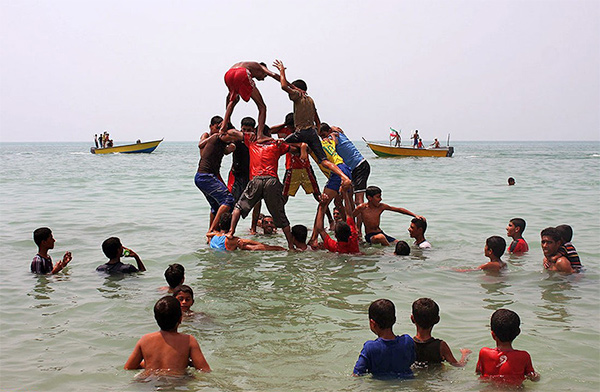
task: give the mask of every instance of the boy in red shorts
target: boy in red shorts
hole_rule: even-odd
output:
[[[520,385],[526,378],[534,381],[538,381],[540,377],[535,371],[533,367],[530,355],[525,351],[517,350],[513,349],[512,344],[513,340],[520,334],[520,317],[514,312],[507,309],[499,309],[492,314],[491,321],[491,334],[496,343],[496,348],[489,348],[485,347],[480,350],[478,362],[476,368],[476,372],[482,376],[497,381],[501,381],[511,384]]]

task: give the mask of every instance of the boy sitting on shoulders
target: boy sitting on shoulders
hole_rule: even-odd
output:
[[[375,340],[370,340],[365,343],[353,370],[353,375],[357,376],[370,373],[374,376],[382,376],[404,378],[413,378],[411,366],[415,360],[415,351],[413,339],[408,335],[396,336],[393,331],[392,328],[396,321],[395,311],[395,307],[392,301],[385,299],[380,299],[373,302],[369,308],[369,324],[371,331],[379,337]]]
[[[147,271],[140,257],[132,249],[124,248],[121,243],[119,238],[115,237],[110,237],[103,242],[102,249],[109,261],[106,263],[97,267],[96,271],[108,273],[131,273],[141,271],[139,272]],[[132,257],[136,260],[137,268],[131,264],[125,264],[120,261],[122,256],[125,257]]]
[[[541,231],[541,245],[544,256],[543,264],[545,269],[552,271],[556,271],[571,275],[574,271],[568,258],[559,253],[562,242],[560,231],[553,227],[549,227]]]
[[[509,221],[509,223],[506,228],[507,236],[512,238],[513,240],[507,249],[508,253],[515,254],[520,254],[526,252],[528,252],[529,248],[527,243],[522,236],[526,226],[525,220],[521,218],[514,218]]]
[[[425,218],[417,215],[410,211],[403,208],[390,206],[381,202],[382,199],[381,194],[382,192],[380,188],[375,186],[368,186],[365,192],[368,202],[358,205],[353,213],[353,217],[362,216],[362,220],[365,227],[365,240],[370,244],[380,244],[384,246],[388,246],[392,243],[396,241],[396,239],[385,234],[379,227],[381,215],[384,211],[388,210],[400,213],[424,220]]]
[[[165,370],[172,374],[184,374],[189,365],[205,372],[210,372],[211,370],[194,336],[178,333],[177,329],[182,320],[182,311],[179,300],[172,296],[165,296],[157,301],[154,307],[155,318],[161,330],[157,332],[144,335],[137,343],[132,353],[124,366],[126,370],[146,368],[147,371]]]
[[[38,252],[34,257],[31,264],[30,269],[32,273],[43,274],[55,274],[61,271],[72,259],[71,252],[67,251],[64,255],[63,259],[58,261],[55,266],[47,250],[54,249],[55,240],[53,237],[52,231],[46,227],[36,229],[33,233],[33,238],[35,243],[38,247]]]
[[[491,334],[496,343],[496,348],[489,348],[485,347],[480,350],[478,362],[476,368],[476,372],[482,376],[494,380],[512,384],[520,385],[526,378],[536,382],[541,378],[535,371],[533,367],[530,355],[525,351],[517,350],[513,349],[512,344],[514,340],[520,333],[520,317],[514,312],[507,309],[499,309],[494,312],[491,318]]]
[[[468,356],[472,351],[468,349],[460,349],[461,354],[461,358],[458,362],[453,355],[451,349],[445,341],[438,339],[432,337],[431,332],[435,324],[439,323],[439,306],[431,298],[421,298],[412,303],[412,311],[411,320],[417,329],[416,335],[413,339],[415,343],[416,359],[415,364],[416,366],[425,368],[432,364],[441,364],[444,360],[456,367],[462,367],[466,365]]]

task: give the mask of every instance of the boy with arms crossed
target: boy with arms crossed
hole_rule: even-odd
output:
[[[552,271],[556,271],[571,275],[574,271],[568,258],[559,253],[559,250],[562,244],[562,237],[559,230],[553,227],[549,227],[541,231],[541,245],[544,256],[543,264],[545,269]]]

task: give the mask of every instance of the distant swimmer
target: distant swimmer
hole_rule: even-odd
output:
[[[226,112],[221,131],[226,131],[226,126],[229,122],[235,106],[239,101],[240,95],[244,101],[248,102],[250,98],[256,103],[259,112],[258,119],[258,133],[259,137],[263,134],[266,117],[266,105],[253,79],[264,80],[268,75],[279,82],[280,76],[268,69],[265,63],[247,61],[235,63],[226,73],[224,79],[229,91],[226,103]]]
[[[513,177],[509,177],[508,180],[508,185],[510,186],[515,185],[515,179]]]

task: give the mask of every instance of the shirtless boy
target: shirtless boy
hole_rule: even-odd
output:
[[[425,218],[414,213],[406,209],[399,207],[395,207],[382,203],[381,188],[374,186],[368,186],[366,192],[367,202],[357,206],[353,213],[354,217],[361,215],[365,229],[365,241],[371,244],[380,244],[384,246],[388,246],[392,243],[396,241],[396,239],[385,234],[379,227],[380,223],[381,214],[387,210],[396,212],[411,216],[420,219],[425,220]]]
[[[222,132],[226,130],[226,125],[230,120],[235,106],[239,101],[240,95],[244,101],[248,102],[250,98],[256,103],[259,112],[258,119],[258,135],[262,137],[266,118],[266,106],[260,93],[252,78],[262,81],[268,76],[278,81],[280,76],[268,70],[265,63],[247,61],[235,63],[226,73],[224,79],[229,91],[226,103],[226,111],[224,120],[221,127]]]
[[[236,236],[229,237],[226,235],[231,226],[232,215],[228,212],[226,212],[221,215],[217,230],[212,232],[206,233],[210,248],[215,249],[234,251],[238,249],[242,250],[285,251],[286,249],[280,246],[274,246],[247,239],[243,239]]]
[[[148,371],[164,370],[172,374],[184,374],[189,364],[202,372],[211,372],[210,367],[205,358],[196,339],[190,335],[178,333],[177,329],[182,320],[182,312],[180,303],[174,296],[165,296],[157,301],[154,307],[155,318],[161,330],[157,332],[146,334],[138,341],[132,353],[124,366],[125,370],[139,369],[144,368]]]
[[[553,271],[557,271],[568,274],[572,274],[574,271],[568,258],[559,253],[559,250],[562,244],[561,232],[552,226],[541,231],[541,245],[544,256],[544,268]]]

